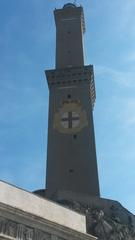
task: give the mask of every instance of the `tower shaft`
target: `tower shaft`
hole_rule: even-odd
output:
[[[84,66],[83,45],[83,35],[85,28],[83,12],[82,7],[77,7],[73,4],[66,4],[63,8],[54,11],[56,26],[56,70],[47,70],[46,75],[48,83],[50,96],[49,97],[49,116],[48,139],[47,165],[46,182],[46,186],[50,197],[59,190],[70,191],[80,193],[85,193],[94,196],[99,196],[99,186],[96,155],[95,142],[93,119],[93,109],[95,98],[94,74],[92,65]]]
[[[83,66],[84,64],[83,43],[83,33],[85,29],[84,28],[84,20],[83,11],[82,7],[65,7],[65,8],[57,10],[54,11],[55,20],[56,26],[56,68],[62,68],[78,66]]]

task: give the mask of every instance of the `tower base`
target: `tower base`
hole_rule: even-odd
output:
[[[135,238],[135,216],[121,205],[119,202],[113,200],[96,197],[92,197],[88,195],[81,194],[75,193],[68,191],[64,191],[58,190],[56,194],[52,196],[52,200],[62,205],[79,213],[85,214],[87,222],[87,233],[95,236],[102,240],[109,240],[107,239],[114,240],[134,240]],[[47,191],[41,190],[40,191],[35,193],[42,193],[42,197],[43,196],[47,197]]]

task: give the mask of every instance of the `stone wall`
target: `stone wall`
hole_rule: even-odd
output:
[[[97,240],[94,236],[86,234],[86,220],[85,216],[76,212],[61,206],[46,199],[43,199],[25,191],[12,186],[2,182],[0,182],[0,240],[36,240]]]

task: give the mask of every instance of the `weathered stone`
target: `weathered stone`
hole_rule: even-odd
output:
[[[86,221],[85,216],[59,205],[56,203],[50,202],[49,200],[40,198],[31,193],[25,191],[12,186],[0,181],[0,240],[36,240],[66,240],[70,239],[79,240],[96,240],[97,238],[91,235],[86,233]],[[80,206],[77,202],[76,206]]]
[[[72,209],[76,210],[76,211],[81,213],[85,213],[87,222],[87,232],[96,236],[101,240],[135,240],[135,227],[131,224],[125,224],[125,223],[122,217],[121,220],[118,216],[117,218],[116,212],[122,212],[122,208],[120,204],[120,211],[118,205],[116,209],[116,207],[112,207],[110,216],[107,214],[101,209],[95,207],[91,207],[86,204],[81,203],[83,202],[71,201],[71,198],[68,204],[68,200],[61,200],[61,205],[63,202],[63,204]],[[127,219],[128,217],[129,212],[127,210]],[[125,211],[124,207],[123,211]],[[111,217],[112,215],[113,213],[113,217]]]

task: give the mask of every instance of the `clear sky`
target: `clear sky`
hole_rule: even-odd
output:
[[[30,191],[44,187],[45,177],[45,169],[47,142],[48,102],[48,89],[46,80],[44,74],[44,69],[53,69],[55,62],[55,27],[53,15],[54,8],[60,8],[69,1],[59,0],[0,0],[0,179],[11,183]],[[96,0],[77,0],[78,4],[82,4],[84,8],[86,24],[86,32],[84,37],[85,51],[85,63],[94,65],[97,98],[94,113],[95,133],[101,193],[102,197],[114,199],[119,201],[128,209],[135,213],[135,23],[135,0],[115,0],[111,1],[105,0],[100,1]]]

